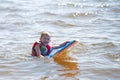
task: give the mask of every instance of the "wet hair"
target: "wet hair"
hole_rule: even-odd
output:
[[[42,32],[41,35],[41,37],[45,36],[49,36],[50,38],[50,33],[48,32]]]

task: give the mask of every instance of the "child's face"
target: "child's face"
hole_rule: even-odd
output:
[[[40,39],[40,40],[45,46],[49,44],[50,40],[50,36],[44,35],[46,36],[42,36]]]

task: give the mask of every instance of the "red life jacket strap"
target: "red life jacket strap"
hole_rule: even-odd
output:
[[[32,56],[37,56],[35,49],[34,49],[37,44],[40,44],[37,42],[35,42],[32,47]]]

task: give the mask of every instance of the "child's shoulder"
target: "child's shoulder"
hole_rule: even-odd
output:
[[[35,41],[34,44],[38,44],[40,42]]]
[[[35,47],[40,43],[38,42],[34,42],[33,45],[33,47]]]

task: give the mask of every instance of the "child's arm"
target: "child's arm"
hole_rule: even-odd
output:
[[[64,42],[57,46],[54,46],[51,48],[56,49],[60,48],[64,46],[68,43],[69,43],[69,41],[65,41],[67,42]]]
[[[36,53],[38,57],[43,57],[45,56],[41,55],[41,50],[40,52],[39,44],[37,44],[35,48]]]

